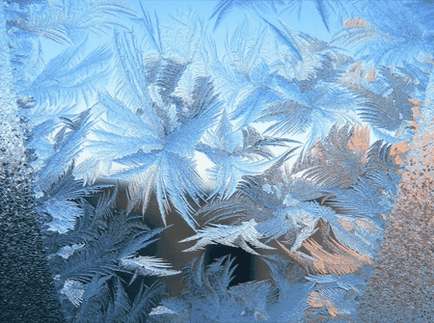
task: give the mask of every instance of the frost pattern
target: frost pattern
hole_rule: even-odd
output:
[[[38,215],[56,288],[68,322],[252,322],[351,321],[366,313],[364,292],[373,293],[371,270],[387,230],[400,219],[395,210],[396,200],[404,198],[402,178],[411,178],[408,157],[430,144],[409,145],[429,132],[432,98],[434,6],[421,1],[250,1],[222,0],[211,2],[207,15],[180,11],[168,22],[161,13],[148,11],[145,2],[36,0],[32,1],[1,1],[1,37],[0,150],[1,176],[31,177]],[[269,268],[269,279],[232,285],[237,259],[229,256],[205,259],[214,246],[238,247]],[[181,219],[189,228],[180,240],[186,262],[182,268],[172,268],[170,260],[155,255],[156,236],[175,229],[172,215]],[[300,19],[308,10],[325,35],[316,36],[306,33]],[[179,295],[171,295],[165,278],[183,274],[183,288]],[[62,49],[46,63],[47,42],[57,42]],[[200,171],[200,156],[212,166]],[[227,32],[225,47],[219,44],[220,33]],[[148,223],[156,212],[162,223]],[[236,29],[226,25],[235,15]],[[27,171],[25,160],[31,161],[32,171]],[[425,181],[415,186],[424,189]],[[430,319],[412,316],[412,320]]]

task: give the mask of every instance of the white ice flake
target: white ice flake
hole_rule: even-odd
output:
[[[254,228],[257,224],[254,219],[236,226],[232,226],[216,224],[211,225],[205,229],[201,230],[195,235],[180,241],[180,243],[198,240],[195,245],[183,251],[188,252],[205,249],[203,248],[210,244],[221,244],[232,247],[240,247],[245,250],[245,251],[255,255],[260,255],[247,244],[248,243],[255,247],[264,249],[273,250],[275,249],[259,241],[264,236]]]

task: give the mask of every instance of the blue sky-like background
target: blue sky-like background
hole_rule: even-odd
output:
[[[295,9],[291,12],[277,9],[276,12],[269,10],[261,12],[261,16],[253,10],[247,8],[244,12],[236,9],[229,12],[223,22],[213,31],[216,18],[210,19],[216,6],[218,1],[207,0],[185,1],[180,0],[164,1],[139,1],[130,0],[123,2],[129,7],[138,15],[141,16],[142,8],[146,11],[151,14],[155,12],[158,17],[160,24],[168,24],[174,22],[174,16],[178,12],[187,12],[194,11],[204,22],[206,27],[209,32],[207,34],[211,36],[216,43],[220,56],[224,53],[225,44],[227,37],[232,35],[239,24],[247,20],[253,24],[263,24],[261,17],[275,24],[279,19],[296,31],[301,31],[317,38],[328,41],[332,38],[333,28],[333,24],[330,33],[326,28],[317,10],[313,1],[304,1],[300,14]],[[42,45],[45,61],[47,62],[63,50],[66,47],[47,38],[40,38]],[[99,35],[93,34],[89,36],[92,43],[96,45],[111,41],[111,35]],[[137,31],[141,28],[134,19],[130,19],[129,25]]]

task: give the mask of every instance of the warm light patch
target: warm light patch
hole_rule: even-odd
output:
[[[370,26],[370,24],[362,19],[358,17],[352,19],[348,19],[344,22],[343,27],[344,29],[359,28],[365,28],[369,26]]]
[[[359,88],[363,82],[370,83],[375,81],[376,77],[376,70],[374,65],[368,70],[368,66],[363,66],[361,60],[352,65],[350,71],[346,73],[340,78],[340,82],[343,83],[349,87],[355,88]]]
[[[344,229],[353,234],[355,232],[355,228],[354,228],[353,224],[343,219],[339,219],[339,221],[342,225]]]
[[[409,99],[409,102],[413,104],[415,108],[416,107],[418,108],[421,107],[423,105],[421,101],[413,99]]]
[[[360,227],[372,233],[377,234],[381,233],[377,226],[376,226],[372,223],[364,219],[358,219],[357,221],[356,219],[356,224]]]
[[[409,99],[409,102],[412,103],[413,107],[413,118],[416,119],[421,118],[422,116],[420,112],[419,108],[423,106],[423,104],[421,101],[413,99]],[[416,125],[412,124],[411,125],[415,126],[416,129],[418,129],[418,125],[415,121]]]
[[[354,273],[362,266],[366,264],[372,265],[372,260],[367,256],[363,256],[350,248],[339,243],[330,237],[327,242],[328,246],[331,251],[326,250],[313,239],[309,238],[303,242],[302,246],[307,249],[310,255],[304,253],[299,251],[291,252],[279,242],[277,242],[288,255],[305,267],[309,273],[318,274],[338,274],[338,275]]]
[[[371,82],[375,81],[375,71],[373,67],[372,70],[373,71],[368,72],[365,77],[365,79],[367,83],[371,83]]]
[[[369,126],[366,126],[362,128],[358,126],[356,126],[354,130],[353,134],[349,142],[348,143],[348,148],[353,151],[360,154],[365,155],[369,149],[370,138],[369,134],[370,134]]]
[[[419,124],[415,121],[411,121],[409,125],[409,126],[415,128],[413,129],[417,131],[419,128]]]
[[[400,142],[402,143],[397,143],[393,145],[392,146],[390,152],[391,157],[394,158],[396,164],[398,165],[402,165],[405,163],[407,150],[408,151],[410,148],[408,142]]]
[[[345,84],[350,87],[358,87],[358,83],[360,82],[361,77],[361,73],[363,70],[361,66],[361,62],[359,61],[352,65],[351,70],[343,75],[340,79],[340,82]]]
[[[328,311],[331,316],[337,316],[339,313],[337,309],[329,299],[322,293],[321,292],[313,291],[310,295],[307,301],[307,302],[311,307],[316,308],[326,307]]]

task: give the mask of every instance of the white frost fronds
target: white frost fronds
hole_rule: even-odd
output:
[[[147,256],[136,256],[138,257],[123,258],[121,261],[121,266],[128,270],[135,271],[144,276],[157,276],[162,277],[167,276],[176,275],[181,273],[181,271],[173,270],[170,264],[165,263],[163,259]]]
[[[69,280],[66,280],[62,289],[61,290],[61,294],[65,295],[71,302],[74,306],[79,307],[83,300],[84,290],[84,286],[82,283],[72,280],[67,279]]]
[[[170,314],[175,314],[176,312],[164,306],[158,306],[154,308],[153,308],[149,315],[153,315]]]
[[[291,252],[293,252],[301,247],[303,242],[311,236],[317,231],[316,226],[319,219],[303,210],[296,210],[295,212],[291,212],[290,215],[297,231],[297,236],[295,242],[291,248]]]
[[[183,251],[188,252],[204,249],[208,244],[221,244],[232,247],[240,247],[247,252],[256,255],[260,255],[252,249],[247,243],[248,242],[253,246],[259,248],[273,250],[275,249],[259,241],[259,239],[263,238],[263,235],[257,231],[255,227],[257,223],[253,219],[237,226],[233,226],[214,224],[202,230],[199,230],[198,234],[182,240],[179,242],[186,242],[196,240],[200,240],[193,246]]]
[[[82,243],[78,243],[80,244],[74,244],[70,246],[66,246],[61,248],[57,253],[57,255],[62,257],[63,259],[67,259],[72,256],[75,251],[80,249],[84,247],[86,245]]]
[[[50,199],[45,206],[45,211],[53,218],[51,222],[47,223],[48,227],[47,231],[52,231],[64,234],[70,230],[74,229],[76,218],[83,214],[83,210],[75,203],[71,201],[59,201],[56,199]]]

